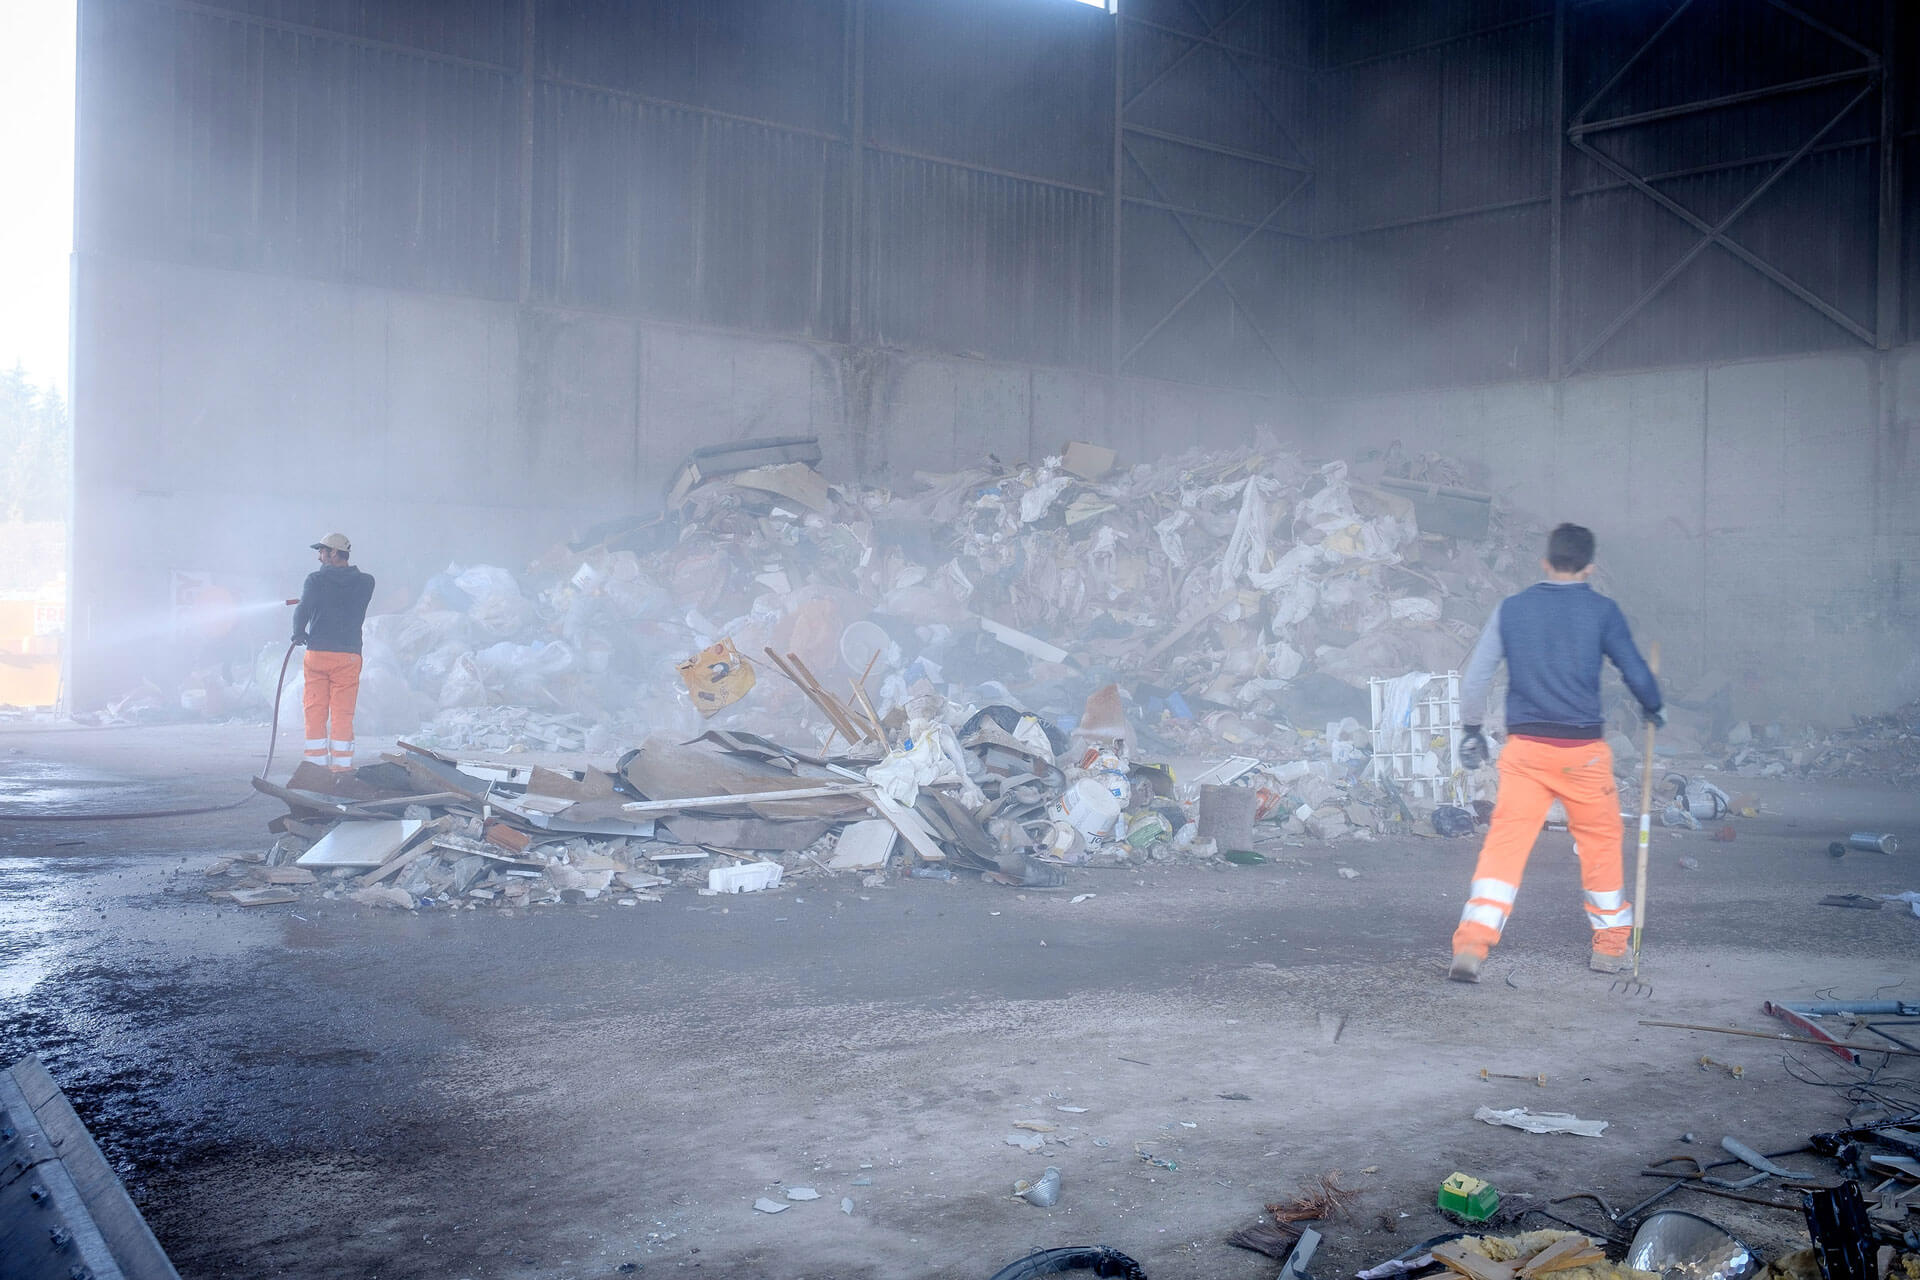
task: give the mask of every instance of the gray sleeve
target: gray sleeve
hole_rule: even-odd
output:
[[[1462,677],[1460,709],[1462,724],[1483,725],[1493,678],[1504,655],[1500,628],[1501,606],[1496,605],[1473,650]]]

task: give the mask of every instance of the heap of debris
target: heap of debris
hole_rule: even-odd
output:
[[[711,456],[675,489],[669,514],[605,526],[550,553],[521,577],[495,566],[450,566],[406,612],[368,619],[363,713],[450,749],[571,742],[599,724],[631,742],[646,732],[694,734],[703,721],[817,739],[830,725],[785,689],[728,712],[749,684],[697,708],[673,674],[690,656],[726,639],[753,665],[767,648],[796,653],[840,695],[848,677],[864,677],[878,707],[899,706],[920,679],[962,708],[1006,702],[1067,725],[1093,689],[1118,682],[1142,737],[1162,753],[1248,751],[1283,762],[1320,753],[1327,723],[1366,719],[1369,676],[1457,667],[1494,602],[1529,577],[1540,535],[1474,491],[1386,475],[1392,460],[1372,460],[1363,483],[1344,462],[1312,465],[1273,444],[1114,468],[1112,452],[1078,444],[1037,466],[990,465],[920,481],[914,493],[823,480],[811,441],[747,445],[738,460],[789,458],[739,471]],[[496,721],[501,705],[581,718],[578,732],[528,732]],[[1451,477],[1454,471],[1431,459],[1417,470]]]

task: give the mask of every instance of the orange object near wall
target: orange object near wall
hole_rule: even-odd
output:
[[[58,703],[62,669],[61,646],[65,607],[56,602],[28,598],[24,599],[0,599],[0,705],[19,707],[51,707]]]
[[[1498,799],[1453,942],[1453,950],[1483,956],[1497,943],[1511,913],[1529,856],[1554,799],[1564,804],[1580,862],[1584,901],[1594,950],[1615,955],[1626,953],[1633,917],[1633,906],[1624,899],[1621,840],[1623,830],[1611,750],[1602,739],[1563,746],[1521,736],[1509,739],[1497,763],[1500,780]]]
[[[354,750],[354,716],[362,666],[361,654],[323,651],[306,650],[303,663],[304,683],[303,701],[306,730],[305,758],[316,764],[326,764],[337,772],[351,769]]]

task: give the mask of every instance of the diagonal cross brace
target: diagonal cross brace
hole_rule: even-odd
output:
[[[1871,345],[1874,340],[1872,333],[1786,274],[1726,236],[1726,229],[1806,155],[1876,88],[1869,83],[1716,224],[1709,223],[1576,134],[1569,139],[1574,146],[1701,233],[1701,237],[1632,304],[1591,340],[1569,364],[1569,372],[1578,370],[1704,250],[1715,243],[1859,339]]]
[[[1121,369],[1202,290],[1218,276],[1222,270],[1290,204],[1293,198],[1311,182],[1311,175],[1305,175],[1290,189],[1246,235],[1242,238],[1193,286],[1143,335],[1125,353],[1117,364]]]
[[[1197,38],[1186,37],[1189,41],[1187,48],[1171,63],[1148,80],[1146,84],[1125,99],[1122,109],[1132,107],[1164,79],[1183,65],[1202,49],[1207,46],[1206,41],[1213,41],[1238,17],[1252,7],[1254,0],[1244,0],[1241,4],[1215,24],[1207,24],[1206,36]]]
[[[1282,376],[1297,396],[1299,387],[1287,367],[1276,344],[1267,334],[1250,307],[1244,301],[1228,279],[1221,277],[1221,283],[1229,298],[1268,351]],[[1128,148],[1127,153],[1156,197],[1168,205],[1176,225],[1190,245],[1210,269],[1217,269],[1213,259],[1205,247],[1193,233],[1184,215],[1173,209],[1164,190]]]

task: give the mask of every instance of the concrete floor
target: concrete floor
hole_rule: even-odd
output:
[[[1657,833],[1646,950],[1653,999],[1628,1002],[1583,967],[1587,943],[1568,838],[1544,836],[1513,923],[1478,988],[1441,980],[1476,843],[1413,838],[1292,849],[1298,860],[1254,869],[1073,872],[1068,894],[1024,894],[977,882],[902,881],[884,890],[818,876],[723,902],[676,889],[660,904],[408,915],[327,902],[246,911],[207,902],[200,869],[223,853],[264,847],[269,801],[194,819],[0,826],[0,1058],[38,1051],[70,1095],[185,1277],[592,1277],[622,1274],[811,1277],[981,1276],[1042,1246],[1102,1242],[1132,1254],[1153,1277],[1271,1277],[1279,1265],[1223,1241],[1322,1172],[1362,1190],[1347,1220],[1331,1222],[1315,1274],[1331,1280],[1445,1229],[1433,1188],[1456,1168],[1490,1179],[1520,1207],[1583,1190],[1624,1208],[1663,1184],[1638,1175],[1646,1162],[1736,1134],[1763,1150],[1787,1149],[1846,1114],[1839,1092],[1791,1080],[1779,1045],[1637,1026],[1643,1017],[1766,1028],[1761,999],[1920,994],[1920,918],[1815,906],[1821,894],[1920,889],[1909,855],[1826,857],[1827,839],[1861,827],[1915,833],[1920,800],[1911,790],[1771,782],[1734,843]],[[112,809],[244,796],[263,730],[221,727],[0,733],[0,811]],[[1536,1136],[1473,1121],[1481,1104],[1573,1112],[1611,1123],[1603,1137]],[[1671,1202],[1736,1226],[1764,1249],[1792,1244],[1798,1217],[1680,1192]],[[1065,1191],[1050,1211],[1009,1198],[1011,1182],[1060,1166]],[[1029,1155],[1003,1142],[1024,1119],[1056,1123],[1067,1144]],[[770,1217],[751,1205],[798,1183],[822,1196]],[[1830,1054],[1791,1054],[1833,1082],[1853,1075]],[[1480,1068],[1549,1075],[1548,1086],[1479,1080]],[[1740,1081],[1697,1065],[1702,1053],[1746,1066]],[[1562,1206],[1569,1217],[1603,1226],[1589,1201]]]

